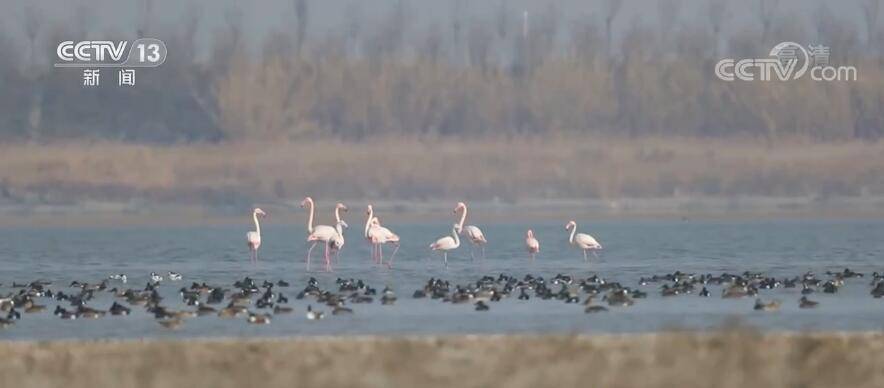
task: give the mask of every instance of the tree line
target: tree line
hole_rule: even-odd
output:
[[[190,6],[174,25],[157,25],[151,20],[152,0],[142,0],[138,31],[108,31],[108,38],[131,40],[138,35],[164,39],[171,55],[162,67],[137,72],[135,88],[83,88],[78,71],[38,66],[41,57],[54,59],[57,42],[82,35],[84,26],[67,20],[51,22],[34,7],[27,7],[20,24],[0,26],[0,141],[35,141],[93,139],[159,143],[332,138],[357,141],[386,136],[434,137],[563,136],[590,134],[625,136],[745,136],[772,139],[785,136],[802,136],[821,140],[876,139],[884,135],[884,32],[878,23],[879,0],[823,4],[812,14],[797,18],[776,0],[751,0],[738,7],[724,0],[711,0],[702,4],[680,0],[661,0],[647,5],[656,7],[657,22],[623,18],[622,1],[605,0],[601,9],[571,18],[553,1],[530,15],[500,0],[491,15],[471,15],[465,1],[453,0],[448,21],[419,26],[411,20],[415,5],[403,0],[392,3],[380,19],[365,18],[358,0],[349,7],[343,25],[324,32],[311,29],[311,0],[292,0],[290,25],[276,26],[258,43],[245,40],[243,11],[235,6],[226,9],[223,25],[213,30],[209,58],[197,58],[197,34],[201,26],[201,9]],[[722,57],[765,58],[773,45],[786,40],[824,44],[831,48],[830,64],[856,66],[859,81],[819,82],[805,78],[786,82],[724,82],[714,76],[715,63]],[[858,7],[863,24],[852,23],[834,16],[827,7]],[[683,15],[687,7],[701,7],[700,16],[687,20]],[[18,44],[10,36],[14,27],[27,41]],[[115,83],[113,70],[103,72],[104,83]],[[736,23],[737,14],[753,23]]]

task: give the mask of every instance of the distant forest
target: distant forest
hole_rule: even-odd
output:
[[[309,30],[313,0],[292,0],[290,24],[278,26],[253,48],[243,38],[243,12],[235,6],[225,10],[225,22],[213,32],[209,59],[196,58],[196,34],[201,22],[201,9],[191,6],[174,26],[151,24],[151,0],[142,0],[144,16],[136,31],[107,31],[108,39],[131,40],[140,35],[164,39],[170,53],[164,66],[138,72],[136,88],[116,88],[113,72],[104,72],[106,86],[85,90],[77,70],[35,66],[37,56],[54,58],[57,42],[83,35],[76,17],[51,22],[34,7],[27,8],[19,23],[0,26],[0,141],[108,140],[159,144],[253,140],[288,141],[316,138],[362,141],[375,137],[449,137],[453,138],[593,135],[645,136],[755,137],[765,139],[794,136],[822,140],[877,139],[884,135],[884,32],[879,21],[880,1],[826,2],[807,21],[793,16],[775,0],[701,2],[670,0],[656,2],[658,21],[620,20],[622,1],[607,0],[603,11],[589,17],[566,21],[554,0],[530,16],[500,0],[493,16],[453,13],[447,22],[418,26],[409,16],[415,5],[407,1],[394,2],[379,21],[366,22],[354,5],[344,24],[324,32]],[[856,66],[858,82],[815,82],[807,78],[786,82],[725,82],[715,78],[714,65],[721,57],[764,58],[775,43],[788,40],[831,46],[830,64]],[[837,19],[825,7],[859,7],[865,23],[859,24]],[[725,34],[721,30],[737,15],[758,21],[741,31]],[[688,7],[702,7],[704,17],[688,23],[678,16]],[[611,24],[629,25],[620,39],[611,39]],[[14,28],[27,39],[23,43],[9,37]]]

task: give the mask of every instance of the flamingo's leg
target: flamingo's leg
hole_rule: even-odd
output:
[[[483,244],[481,245],[482,259],[484,260],[486,258],[485,253],[485,245]]]
[[[597,253],[597,250],[593,250],[592,252],[596,259],[597,258],[598,260],[599,256]]]
[[[327,272],[330,272],[330,262],[329,249],[330,243],[326,242],[325,246],[324,255],[326,266],[325,268]]]
[[[475,260],[474,251],[474,243],[471,243],[470,246],[470,254],[471,260]]]
[[[397,253],[400,246],[401,245],[397,243],[395,246],[395,248],[388,261],[388,268],[392,268],[392,265],[395,254]]]
[[[313,250],[317,243],[315,240],[308,250],[306,258],[306,261],[309,269],[309,267],[310,259],[312,250]]]
[[[255,249],[254,254],[254,260],[256,264],[258,261],[258,251],[259,250]]]
[[[447,251],[444,251],[443,254],[444,260],[444,264],[447,269],[448,266],[447,255]]]
[[[584,248],[583,252],[584,260],[587,261],[588,261],[587,252]]]
[[[383,264],[383,244],[378,244],[378,250],[379,254],[378,259],[379,259],[378,263],[381,264]]]

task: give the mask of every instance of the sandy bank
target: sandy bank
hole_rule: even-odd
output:
[[[610,387],[644,386],[659,387],[731,387],[766,386],[835,387],[884,386],[884,333],[842,334],[758,334],[741,330],[702,335],[675,333],[620,336],[521,336],[414,338],[374,338],[316,339],[151,341],[99,342],[0,342],[0,387],[169,387],[174,386],[207,387],[376,386],[424,387],[429,386],[488,387],[587,386]]]

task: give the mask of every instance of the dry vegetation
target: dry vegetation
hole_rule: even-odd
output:
[[[652,387],[879,387],[884,385],[884,371],[881,367],[884,338],[881,334],[758,334],[740,329],[708,334],[671,333],[616,336],[501,336],[485,337],[305,339],[273,340],[236,340],[8,343],[0,343],[0,385],[11,387],[162,387],[179,386],[216,388],[258,386],[265,388],[301,386],[437,387],[483,387],[494,386],[521,387],[553,386]]]
[[[0,145],[0,197],[8,203],[33,204],[48,203],[63,204],[86,200],[125,201],[136,199],[178,204],[247,205],[252,202],[293,200],[307,194],[340,198],[367,198],[417,201],[458,197],[503,200],[589,198],[612,200],[626,198],[719,197],[748,196],[793,197],[884,196],[884,143],[828,143],[793,141],[779,144],[747,141],[663,137],[631,139],[597,137],[536,139],[526,138],[474,141],[389,139],[366,143],[325,141],[301,143],[238,143],[207,145],[179,145],[166,147],[113,143],[37,145]]]
[[[426,136],[459,137],[591,134],[623,136],[752,136],[772,140],[797,135],[822,140],[876,139],[884,135],[884,34],[878,20],[880,0],[861,0],[792,8],[801,1],[754,0],[737,7],[724,0],[708,0],[700,4],[679,0],[662,0],[644,5],[658,20],[623,13],[623,0],[536,3],[526,24],[520,7],[503,0],[477,7],[466,1],[445,1],[441,14],[427,15],[420,2],[393,0],[375,2],[377,12],[369,12],[353,0],[339,25],[314,29],[313,12],[325,5],[316,0],[294,0],[273,20],[266,36],[248,37],[250,10],[237,4],[221,5],[220,20],[205,20],[198,5],[180,1],[170,5],[181,17],[157,26],[151,0],[140,0],[135,17],[141,23],[130,31],[90,31],[94,27],[75,18],[49,19],[37,3],[24,8],[19,22],[0,29],[0,140],[103,139],[163,143],[238,140],[368,139],[381,136]],[[51,68],[57,43],[73,36],[99,36],[110,40],[134,38],[136,29],[166,41],[171,54],[162,67],[140,72],[136,89],[105,87],[83,90],[78,72]],[[720,58],[760,58],[780,41],[827,44],[831,49],[830,64],[857,67],[859,81],[815,82],[806,77],[790,82],[724,82],[714,77],[714,65]],[[92,3],[82,2],[73,7],[78,15],[92,15]],[[845,8],[833,13],[828,7]]]

